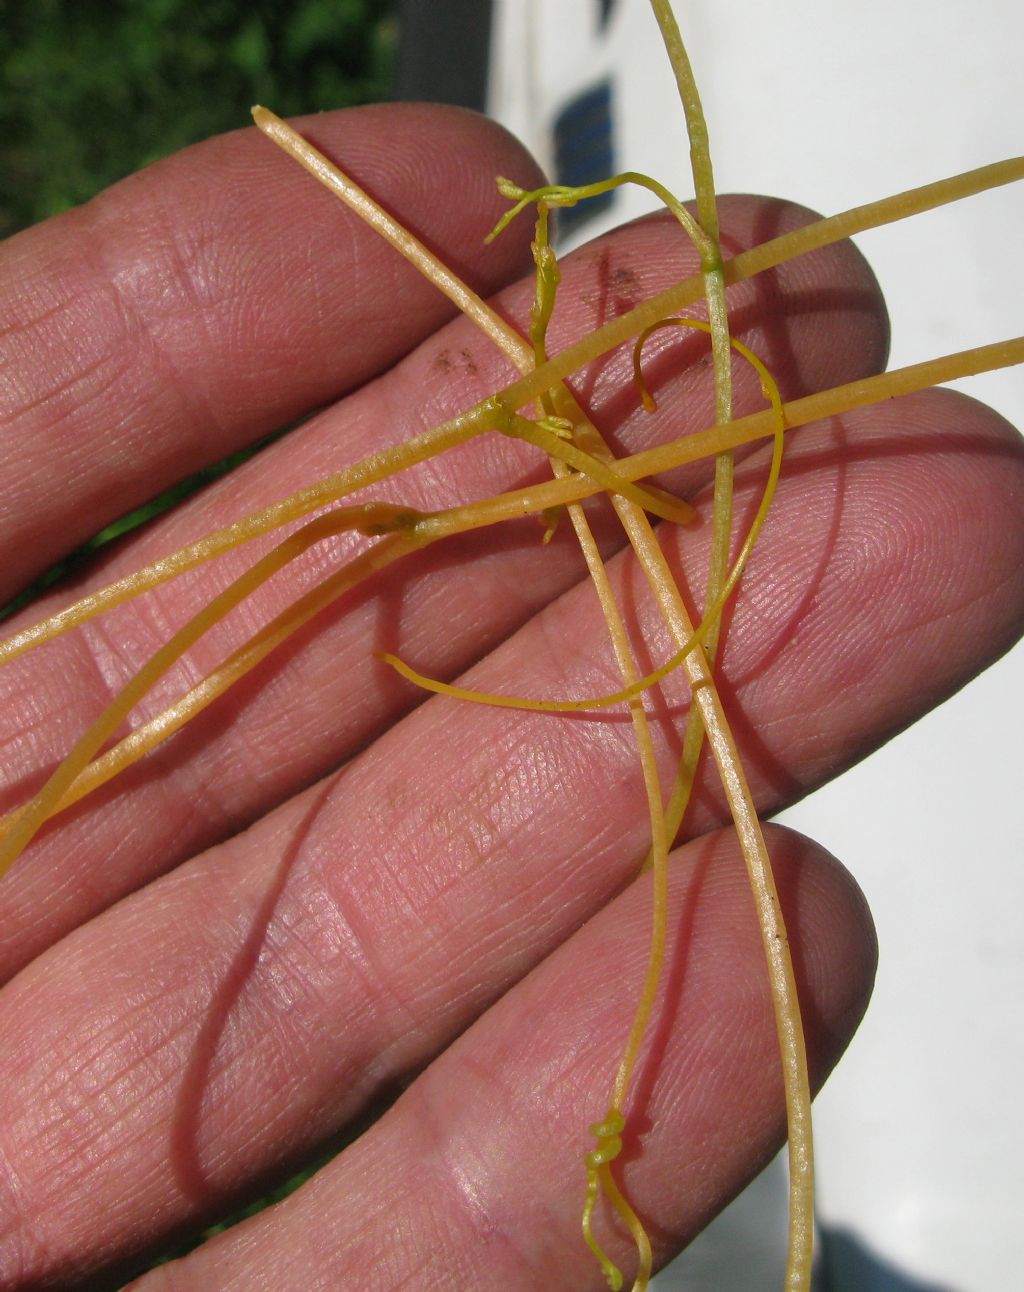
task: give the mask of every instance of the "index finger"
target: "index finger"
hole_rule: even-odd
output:
[[[250,128],[190,148],[112,187],[92,202],[9,239],[0,249],[0,304],[3,383],[0,396],[0,546],[9,556],[0,575],[0,602],[66,551],[168,485],[350,390],[391,365],[455,312],[451,304],[364,225]],[[429,244],[458,249],[452,267],[483,292],[493,292],[525,269],[529,258],[526,224],[486,248],[482,240],[503,207],[492,176],[508,172],[532,181],[537,169],[519,144],[500,128],[475,114],[429,105],[378,105],[308,118],[299,124],[312,140],[344,161],[355,178]]]

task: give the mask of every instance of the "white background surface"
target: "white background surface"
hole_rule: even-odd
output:
[[[874,911],[881,945],[879,976],[870,1015],[816,1106],[820,1217],[826,1226],[851,1231],[895,1280],[886,1291],[989,1292],[1019,1287],[1024,1263],[1024,1128],[1019,1094],[1024,1073],[1024,960],[1019,718],[1024,681],[1021,648],[919,725],[782,817],[835,852],[860,880]],[[679,0],[675,7],[703,95],[719,190],[775,192],[828,213],[1024,151],[1024,93],[1021,88],[1024,11],[1017,0],[834,3]],[[1024,196],[1020,185],[858,239],[886,290],[893,321],[892,367],[1024,332]],[[618,165],[654,173],[683,196],[692,193],[676,98],[644,0],[620,0],[605,47],[590,43],[596,2],[507,0],[498,12],[497,37],[520,51],[515,73],[496,84],[502,118],[543,152],[546,109],[529,105],[529,90],[557,109],[577,90],[612,69],[619,108]],[[724,1221],[656,1283],[657,1289],[765,1290],[778,1287],[779,1171],[761,1183],[754,1203]],[[1020,368],[963,385],[1024,426],[1024,378]],[[862,1273],[835,1292],[873,1292],[884,1284]],[[639,194],[616,212],[612,224],[648,208]]]

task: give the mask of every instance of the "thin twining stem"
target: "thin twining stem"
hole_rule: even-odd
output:
[[[711,333],[714,374],[715,422],[723,425],[733,419],[733,401],[730,356],[730,326],[726,302],[715,185],[707,124],[695,76],[669,0],[651,0],[651,4],[673,72],[686,123],[698,219],[707,244],[699,247],[706,302]],[[711,549],[705,595],[705,608],[717,602],[727,576],[732,525],[734,461],[731,451],[717,455],[715,465],[713,519]],[[713,664],[717,650],[721,620],[719,616],[712,621],[704,646],[708,661]],[[703,739],[697,730],[693,736],[698,752]],[[699,728],[698,716],[687,726]],[[685,754],[679,771],[685,777]]]

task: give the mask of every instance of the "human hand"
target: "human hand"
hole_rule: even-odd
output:
[[[114,1284],[148,1250],[218,1214],[396,1101],[350,1148],[289,1199],[138,1284],[141,1288],[514,1287],[604,1285],[578,1234],[587,1125],[602,1113],[646,956],[648,883],[633,878],[647,845],[643,792],[627,722],[488,710],[422,696],[371,657],[395,649],[426,672],[539,696],[597,695],[618,685],[598,610],[566,526],[543,548],[534,519],[415,555],[327,612],[170,742],[47,828],[0,885],[2,1152],[0,1282],[12,1288]],[[507,365],[408,268],[250,130],[189,151],[3,248],[5,393],[3,504],[4,598],[91,531],[184,474],[319,407],[325,411],[222,483],[111,553],[81,582],[21,616],[24,623],[354,459],[458,413],[509,379]],[[1022,586],[1012,541],[1020,445],[987,409],[939,391],[851,415],[794,435],[776,506],[736,599],[719,676],[758,802],[768,812],[840,770],[985,666],[1019,629]],[[622,1173],[663,1257],[694,1233],[771,1156],[785,1132],[759,934],[720,793],[707,775],[672,870],[674,944],[665,1005],[637,1087]],[[499,208],[492,176],[531,177],[515,144],[475,117],[436,109],[387,107],[311,119],[308,132],[470,279],[496,290],[528,269],[527,224],[482,247]],[[243,548],[0,670],[4,811],[25,800],[107,698],[174,629],[255,557]],[[768,362],[787,398],[878,370],[885,358],[885,316],[871,276],[850,247],[836,247],[734,290],[736,331]],[[853,882],[809,840],[775,829],[769,837],[798,968],[814,1076],[821,1081],[854,1029],[870,988],[874,949],[869,920]],[[692,271],[694,259],[671,220],[632,226],[568,261],[551,349]],[[622,354],[595,364],[576,388],[621,447],[638,448],[707,424],[712,401],[701,340],[673,338],[646,367],[661,410],[642,415]],[[545,475],[535,451],[491,436],[371,493],[431,509]],[[149,717],[359,544],[348,536],[325,543],[202,641],[140,709]],[[777,202],[731,198],[721,204],[727,254],[807,219]],[[668,654],[665,635],[629,561],[612,570],[652,660]],[[686,688],[672,677],[656,710],[664,768],[670,767]],[[664,534],[682,572],[703,569],[707,527]],[[738,514],[748,513],[760,488],[763,454],[741,467]],[[508,288],[500,307],[522,325],[533,291],[529,283]],[[755,379],[737,368],[737,412],[762,406]],[[668,482],[690,498],[707,488],[704,462]],[[622,545],[607,510],[593,508],[606,550]]]

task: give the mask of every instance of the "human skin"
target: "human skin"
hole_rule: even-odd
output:
[[[133,1286],[146,1289],[335,1288],[604,1286],[578,1231],[587,1125],[601,1115],[642,976],[649,916],[646,807],[628,720],[496,711],[423,696],[371,656],[394,649],[425,672],[539,697],[592,696],[618,686],[599,611],[566,523],[546,547],[529,519],[434,547],[330,609],[161,750],[49,826],[0,884],[0,1282],[6,1289],[118,1285],[149,1250],[221,1213],[390,1102],[368,1131],[291,1198]],[[0,598],[9,596],[68,547],[182,475],[319,408],[310,422],[10,624],[12,630],[249,510],[461,411],[509,379],[508,365],[409,268],[250,129],[181,153],[0,249],[5,384],[0,432]],[[770,812],[831,777],[966,681],[1014,641],[1022,621],[1020,441],[1001,418],[960,395],[932,391],[801,430],[792,440],[775,507],[730,616],[719,681],[760,810]],[[657,1025],[635,1090],[621,1174],[663,1260],[705,1224],[775,1151],[786,1133],[762,948],[723,799],[706,767],[672,867],[671,960]],[[305,132],[522,327],[532,295],[526,222],[486,249],[481,239],[501,211],[492,176],[535,182],[536,170],[510,137],[470,113],[392,105],[310,118]],[[106,699],[172,631],[264,548],[254,543],[11,663],[0,672],[1,809],[22,803]],[[884,307],[871,274],[850,246],[832,247],[731,291],[735,332],[763,357],[788,398],[881,370],[887,342]],[[794,951],[815,1084],[840,1056],[867,1002],[876,954],[870,920],[854,881],[812,841],[774,827],[768,837]],[[627,227],[567,261],[551,350],[692,271],[696,260],[670,219]],[[702,339],[671,337],[647,363],[660,411],[643,415],[621,353],[581,374],[576,390],[622,451],[705,426],[713,403]],[[546,475],[535,451],[491,436],[371,494],[435,508]],[[201,641],[139,710],[150,717],[358,543],[341,537],[321,546]],[[604,505],[592,514],[637,642],[657,661],[668,643]],[[745,197],[721,202],[726,255],[808,220],[805,210]],[[684,585],[700,588],[709,525],[661,531]],[[673,676],[652,705],[664,773],[676,754],[686,686]],[[666,481],[708,512],[711,463],[698,463]],[[758,451],[738,470],[737,515],[750,518],[766,457]],[[738,367],[736,414],[762,406],[756,379]]]

